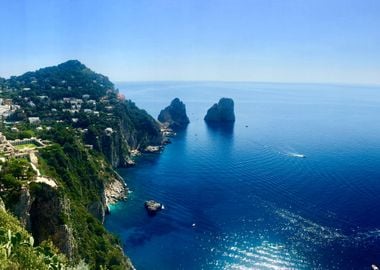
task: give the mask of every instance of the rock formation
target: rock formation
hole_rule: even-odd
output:
[[[232,99],[230,98],[221,98],[218,103],[213,105],[210,109],[208,109],[207,113],[204,119],[206,122],[215,123],[231,123],[235,121],[234,107],[234,103]]]
[[[133,153],[142,151],[150,145],[161,146],[163,139],[160,124],[145,111],[138,108],[132,101],[119,98],[120,94],[107,77],[92,71],[78,61],[72,60],[56,66],[40,69],[34,72],[28,72],[20,76],[13,76],[6,81],[0,80],[0,89],[2,84],[13,91],[16,96],[30,95],[37,105],[27,113],[21,115],[17,121],[27,121],[29,116],[38,116],[42,122],[62,119],[57,126],[51,128],[48,136],[50,143],[38,149],[38,159],[43,161],[43,168],[47,176],[46,181],[42,181],[38,168],[39,162],[30,156],[30,167],[10,159],[5,160],[0,171],[0,179],[12,179],[4,189],[2,181],[2,201],[0,198],[0,213],[4,207],[19,219],[19,224],[29,231],[37,246],[47,240],[51,241],[68,259],[68,263],[73,264],[80,260],[86,261],[91,269],[102,267],[109,269],[134,269],[130,261],[124,254],[114,237],[103,228],[104,217],[109,210],[107,204],[125,198],[127,190],[123,180],[114,172],[113,168],[131,165]],[[91,107],[84,117],[77,121],[68,115],[80,110],[81,105],[83,109]],[[69,106],[72,101],[76,110],[62,112],[53,107],[62,102]],[[23,110],[26,104],[13,100],[12,102]],[[22,176],[14,175],[15,171],[22,171]],[[6,166],[10,168],[24,168],[5,170]],[[46,269],[32,267],[29,269]],[[84,135],[78,137],[79,132]],[[28,269],[23,267],[16,269]]]
[[[186,113],[186,107],[184,103],[179,99],[175,97],[169,106],[162,110],[161,111],[158,117],[158,120],[169,127],[175,129],[186,127],[189,123],[190,122],[188,117]]]
[[[162,210],[162,204],[157,202],[153,200],[149,200],[145,202],[144,205],[149,215],[155,215],[158,211]]]
[[[46,240],[50,239],[60,251],[66,255],[69,259],[73,258],[77,251],[77,245],[73,235],[73,231],[71,227],[66,224],[62,224],[62,216],[66,219],[70,219],[70,203],[68,199],[61,195],[53,188],[43,183],[40,188],[32,191],[25,187],[21,191],[20,198],[15,204],[10,207],[15,216],[19,218],[21,225],[31,232],[37,244],[39,244]]]
[[[105,200],[105,206],[116,203],[118,201],[123,200],[127,197],[128,191],[128,189],[122,178],[117,173],[116,176],[112,178],[106,183],[104,192]]]

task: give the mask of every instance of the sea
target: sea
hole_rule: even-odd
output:
[[[125,82],[116,84],[120,92],[154,117],[177,96],[184,102],[191,122],[185,130],[179,131],[160,154],[150,154],[139,157],[135,167],[119,170],[130,190],[128,200],[113,205],[105,224],[108,229],[119,237],[124,250],[138,270],[165,269],[371,269],[372,264],[380,266],[380,86],[359,85],[228,82]],[[234,98],[236,121],[233,125],[208,126],[203,119],[208,109],[222,97]],[[161,202],[165,208],[155,216],[149,216],[144,209],[144,202],[151,199]]]

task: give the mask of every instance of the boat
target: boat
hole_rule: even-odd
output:
[[[291,156],[299,158],[306,158],[306,155],[294,153],[292,154],[291,155]]]

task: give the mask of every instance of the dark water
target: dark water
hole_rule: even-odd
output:
[[[126,253],[130,256],[137,269],[369,269],[372,263],[380,264],[380,87],[285,84],[212,83],[162,83],[130,83],[118,85],[124,94],[154,116],[175,97],[179,97],[186,103],[191,123],[186,130],[178,134],[162,154],[143,157],[135,168],[120,171],[132,192],[128,201],[115,205],[106,223],[108,228],[120,236]],[[208,127],[202,120],[207,109],[222,96],[234,98],[237,120],[234,126]],[[154,199],[164,204],[166,209],[153,218],[146,216],[143,204],[146,199]],[[308,158],[299,158],[295,154],[303,154]]]

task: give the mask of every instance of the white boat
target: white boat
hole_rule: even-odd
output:
[[[306,158],[306,155],[294,153],[292,154],[291,155],[291,156],[299,158]]]

